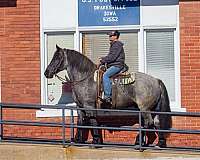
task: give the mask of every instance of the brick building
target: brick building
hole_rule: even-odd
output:
[[[0,101],[6,103],[22,103],[45,104],[57,104],[61,93],[61,85],[55,80],[51,81],[47,81],[43,75],[44,70],[51,57],[56,43],[63,47],[77,49],[94,60],[99,55],[91,55],[95,53],[103,54],[107,48],[103,43],[105,43],[106,32],[111,29],[119,29],[122,34],[122,38],[127,44],[126,48],[128,63],[132,71],[138,70],[144,72],[154,75],[162,79],[167,85],[169,92],[173,111],[200,112],[200,59],[200,1],[194,0],[189,0],[179,1],[174,0],[168,1],[160,0],[159,4],[145,0],[134,10],[134,14],[140,15],[130,22],[123,21],[116,25],[107,23],[98,25],[94,19],[85,24],[84,17],[80,13],[84,12],[87,16],[87,12],[81,8],[83,2],[89,6],[89,1],[77,1],[63,0],[59,3],[52,0],[0,0],[0,34],[1,72]],[[4,133],[8,136],[27,136],[42,137],[49,136],[55,138],[60,136],[60,128],[56,128],[44,127],[43,129],[36,127],[28,127],[16,126],[5,126]],[[11,119],[35,120],[44,121],[48,120],[59,121],[59,118],[51,118],[57,115],[57,111],[53,111],[25,110],[21,111],[8,109],[4,111],[4,118]],[[173,118],[173,127],[179,128],[196,129],[200,129],[200,123],[198,119],[192,118],[179,118]],[[198,136],[187,135],[179,136],[173,133],[169,139],[168,143],[175,145],[184,139],[184,144],[194,145],[198,145]],[[104,22],[110,21],[119,12],[104,12]],[[160,57],[154,50],[162,49],[161,61],[152,58],[151,54]],[[152,70],[155,61],[158,62],[157,67],[163,69],[158,71]],[[48,96],[53,94],[55,101],[51,101]],[[91,47],[96,45],[102,47],[95,49]],[[104,42],[96,41],[95,36]],[[171,55],[168,57],[164,56],[167,52]],[[47,85],[54,82],[55,86]],[[135,55],[130,54],[132,49]],[[154,45],[159,46],[158,48],[153,48]],[[113,14],[109,18],[107,14]],[[161,40],[164,44],[158,44]],[[156,42],[153,45],[148,42]],[[168,65],[163,68],[162,64]],[[79,13],[76,8],[80,8]]]

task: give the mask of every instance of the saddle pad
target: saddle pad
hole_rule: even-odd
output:
[[[135,71],[134,73],[130,73],[126,75],[122,75],[119,77],[115,77],[113,80],[113,84],[125,85],[132,84],[135,82]]]

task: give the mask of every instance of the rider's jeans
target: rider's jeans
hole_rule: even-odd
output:
[[[121,68],[114,66],[110,66],[112,67],[108,68],[106,72],[104,73],[103,78],[104,95],[105,98],[110,97],[111,97],[112,87],[112,83],[110,79],[111,77],[119,72],[120,72]]]

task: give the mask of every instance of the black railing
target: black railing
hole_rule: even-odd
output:
[[[200,135],[200,129],[195,130],[191,129],[192,130],[183,129],[176,129],[172,128],[168,130],[154,129],[147,129],[142,127],[142,113],[144,112],[131,110],[95,109],[89,109],[77,108],[73,106],[59,105],[46,105],[24,104],[0,103],[0,138],[1,142],[15,142],[38,143],[61,144],[65,147],[70,145],[79,146],[109,147],[125,147],[138,149],[141,151],[145,149],[161,149],[153,146],[149,147],[145,146],[142,146],[142,131],[157,132],[173,133],[182,134],[193,134]],[[81,126],[76,124],[75,121],[73,111],[75,110],[87,110],[101,112],[101,113],[116,112],[122,114],[131,114],[138,115],[138,120],[139,124],[138,127],[128,126],[117,127],[99,126]],[[127,131],[138,132],[139,134],[139,145],[119,143],[110,142],[110,143],[97,144],[93,144],[88,142],[83,144],[73,142],[74,136],[74,128],[81,128],[94,129],[92,128],[107,130]],[[62,118],[61,122],[39,122],[24,120],[4,120],[4,109],[32,109],[36,110],[45,109],[62,109]],[[61,135],[62,133],[62,138],[58,139],[39,138],[19,137],[9,136],[5,136],[4,131],[4,125],[14,125],[46,127],[57,127],[62,128]],[[171,116],[192,117],[200,117],[200,113],[194,112],[196,113],[186,112],[147,112],[153,114],[167,114]],[[183,150],[200,151],[200,147],[195,147],[186,146],[182,147],[167,147],[162,149],[171,150]],[[65,110],[69,110],[70,112],[69,123],[66,123],[66,119]],[[66,137],[66,128],[70,128],[70,134],[69,138]]]

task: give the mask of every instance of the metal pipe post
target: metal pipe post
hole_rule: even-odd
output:
[[[141,149],[142,145],[142,129],[141,131],[142,127],[142,116],[140,111],[139,114],[139,149],[142,153],[142,147]]]
[[[71,109],[70,112],[70,126],[71,124],[70,131],[70,137],[72,143],[74,140],[74,120],[73,109]]]
[[[63,139],[62,137],[63,149],[65,146],[65,109],[66,108],[62,107],[62,135]]]
[[[3,138],[3,115],[2,111],[3,113],[2,105],[0,105],[0,113],[1,111],[0,116],[0,125],[1,123],[0,128],[0,135],[1,133],[0,138],[0,142]]]

